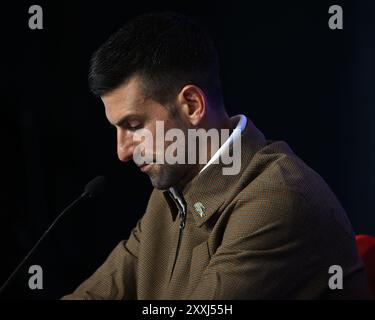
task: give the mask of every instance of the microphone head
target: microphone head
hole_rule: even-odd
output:
[[[90,198],[94,197],[101,193],[104,189],[104,187],[106,180],[104,176],[97,176],[88,183],[87,184],[84,189],[84,192],[82,196],[86,196]]]

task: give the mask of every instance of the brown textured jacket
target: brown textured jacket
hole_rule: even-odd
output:
[[[186,226],[180,230],[179,205],[168,191],[153,190],[145,213],[131,233],[129,239],[120,242],[100,268],[71,294],[62,299],[279,299],[354,298],[365,298],[369,297],[363,266],[358,256],[351,226],[342,207],[323,179],[296,156],[286,143],[266,141],[262,133],[249,120],[241,138],[241,171],[237,176],[222,175],[222,164],[212,164],[189,183],[183,191],[187,209]],[[330,275],[329,268],[333,265],[340,265],[343,271],[343,289],[331,290],[328,285]]]

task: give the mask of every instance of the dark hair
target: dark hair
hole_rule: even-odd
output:
[[[183,15],[169,12],[161,13],[144,14],[128,22],[107,40],[93,55],[91,59],[89,74],[89,84],[92,92],[96,95],[103,95],[117,88],[135,75],[141,76],[143,93],[147,96],[154,99],[162,104],[172,102],[181,88],[187,84],[194,84],[201,88],[205,93],[209,101],[216,103],[221,102],[221,94],[218,57],[212,40],[208,35],[199,25]]]

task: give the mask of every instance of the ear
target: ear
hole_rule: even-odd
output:
[[[177,100],[180,107],[181,112],[181,116],[188,121],[191,125],[196,126],[200,123],[206,112],[206,107],[207,107],[205,94],[200,88],[194,85],[185,85],[181,90],[177,97]]]

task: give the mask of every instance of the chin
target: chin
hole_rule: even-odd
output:
[[[151,182],[154,188],[155,188],[159,190],[168,190],[172,185],[173,184],[169,183],[162,182],[156,179],[157,180],[155,180],[151,178]]]
[[[181,178],[184,174],[183,167],[176,165],[172,165],[164,164],[164,165],[153,168],[154,170],[148,173],[152,184],[154,188],[161,190],[166,190],[178,184],[181,180]]]

